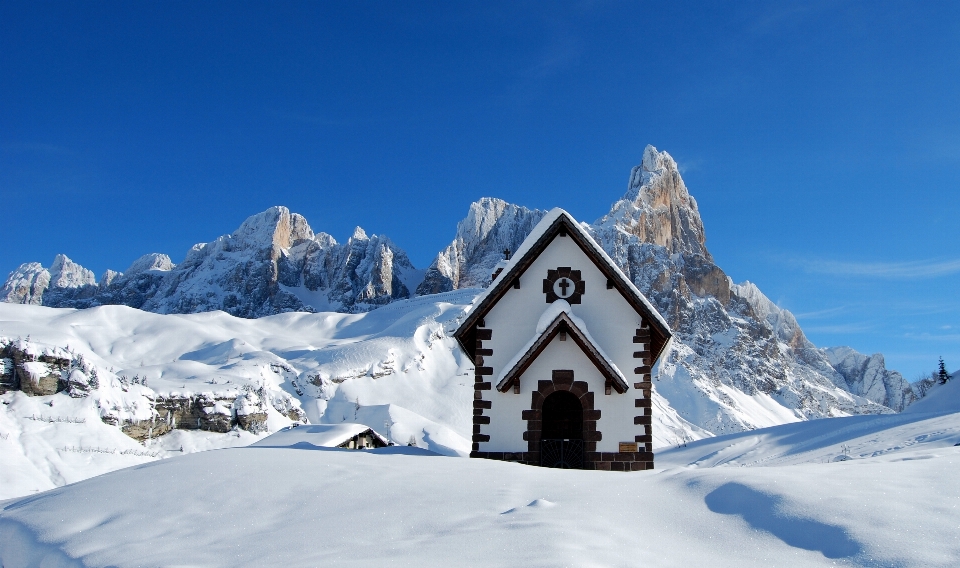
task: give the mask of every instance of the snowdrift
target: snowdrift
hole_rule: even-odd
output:
[[[372,566],[379,565],[588,566],[687,565],[710,566],[954,566],[960,559],[956,528],[960,520],[960,486],[953,482],[960,455],[960,413],[915,413],[907,415],[838,418],[804,422],[705,440],[659,454],[659,470],[630,473],[543,469],[502,462],[452,458],[405,446],[363,451],[309,447],[250,447],[199,453],[132,467],[6,504],[0,513],[0,561],[4,567],[184,565],[221,566]]]

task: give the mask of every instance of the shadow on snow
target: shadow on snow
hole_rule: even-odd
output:
[[[858,555],[861,551],[861,547],[856,541],[852,540],[844,528],[810,519],[797,518],[785,516],[779,513],[781,498],[765,494],[738,483],[725,483],[705,496],[705,502],[708,508],[715,513],[740,516],[753,528],[769,532],[790,546],[823,553],[826,558],[842,558]]]

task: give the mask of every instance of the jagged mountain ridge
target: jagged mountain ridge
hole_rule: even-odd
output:
[[[874,357],[869,365],[859,364],[860,353],[839,361],[807,340],[791,313],[776,306],[751,283],[735,285],[712,260],[695,199],[689,193],[671,156],[648,146],[641,163],[631,171],[626,194],[612,206],[609,213],[586,227],[668,320],[678,335],[660,364],[656,387],[687,421],[718,434],[807,418],[900,410],[914,399],[909,384]],[[424,273],[415,269],[404,252],[384,237],[369,237],[359,228],[343,246],[325,233],[314,234],[304,218],[279,206],[249,218],[235,233],[194,247],[177,267],[165,255],[145,255],[123,273],[107,272],[97,284],[91,273],[60,255],[49,270],[33,262],[12,273],[2,293],[6,301],[68,307],[121,304],[161,313],[191,313],[218,309],[246,318],[291,311],[365,311],[400,298],[486,285],[505,248],[514,251],[545,213],[487,197],[471,205],[467,217],[459,223],[455,238]],[[677,431],[678,440],[688,433]]]
[[[282,207],[273,207],[249,218],[233,233],[191,248],[182,263],[174,265],[166,254],[152,253],[136,259],[124,273],[108,270],[97,283],[92,272],[58,254],[49,270],[35,262],[22,265],[9,276],[0,294],[3,301],[57,307],[85,308],[101,305],[124,305],[158,313],[192,313],[221,310],[239,317],[253,318],[285,312],[326,310],[349,312],[366,311],[394,300],[409,297],[422,279],[422,272],[415,269],[404,251],[383,236],[368,236],[359,226],[345,244],[340,244],[327,233],[314,233],[305,218]]]

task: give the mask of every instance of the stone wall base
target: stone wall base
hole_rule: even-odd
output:
[[[652,452],[621,453],[613,452],[586,452],[584,469],[589,470],[620,471],[637,471],[654,469],[654,457]],[[487,459],[520,463],[533,466],[540,466],[540,452],[490,452],[474,451],[470,453],[471,458]]]

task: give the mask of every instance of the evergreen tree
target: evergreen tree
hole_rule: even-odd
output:
[[[938,380],[939,384],[944,384],[948,381],[950,377],[945,368],[945,364],[941,356],[939,362]]]

